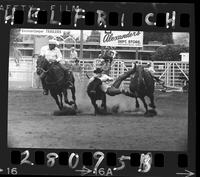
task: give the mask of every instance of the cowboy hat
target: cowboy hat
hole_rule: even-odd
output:
[[[50,41],[49,39],[49,44],[59,45],[58,41],[53,39],[51,39]]]
[[[79,62],[79,61],[76,57],[75,62]]]
[[[94,73],[99,74],[97,73],[102,73],[104,71],[100,68],[96,68],[94,71]]]

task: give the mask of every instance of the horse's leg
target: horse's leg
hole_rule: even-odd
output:
[[[99,113],[99,111],[98,107],[96,103],[96,100],[94,99],[91,100],[93,106],[95,110],[94,115],[95,113],[95,115]]]
[[[150,102],[149,106],[154,109],[156,108],[154,101],[154,95],[152,93],[151,95],[149,95],[150,100],[151,104]]]
[[[60,105],[63,110],[63,99],[62,101],[63,97],[62,93],[59,94],[60,98]]]
[[[68,98],[68,96],[67,89],[63,91],[64,95],[64,100],[66,104],[70,104]]]
[[[137,92],[135,90],[135,95],[136,103],[135,101],[136,107],[137,110],[140,106],[139,104],[138,97],[139,97]]]
[[[153,108],[150,112],[154,115],[157,115],[157,112],[155,108],[156,108],[154,101],[154,97],[153,93],[149,96],[151,103],[148,105]]]
[[[58,99],[58,96],[54,93],[51,92],[51,96],[54,98],[59,109],[62,110],[62,108]]]
[[[73,85],[72,89],[71,87],[72,98],[74,102],[74,106],[76,110],[77,109],[76,98],[75,93],[76,89],[75,91],[75,86]]]
[[[136,92],[132,93],[134,92],[128,91],[124,94],[127,96],[132,97],[136,99],[136,108],[139,108],[139,103],[137,98],[138,96]]]
[[[105,112],[107,112],[106,97],[106,95],[104,95],[102,101],[101,107],[103,107]]]
[[[146,116],[148,113],[148,107],[144,97],[140,97],[140,98],[142,101],[144,105],[146,111],[145,114]]]
[[[135,97],[136,101],[136,107],[138,110],[139,106],[139,103],[137,97]]]

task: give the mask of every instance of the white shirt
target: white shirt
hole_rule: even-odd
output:
[[[97,77],[99,76],[95,74],[92,78],[89,79],[89,83],[93,81],[95,78],[99,78],[102,82],[102,83],[101,87],[102,91],[106,93],[108,88],[111,87],[112,82],[111,81],[115,80],[111,77],[105,74],[101,74],[103,75],[101,77]]]
[[[113,59],[116,58],[117,52],[114,50],[112,50],[113,54],[114,52]]]
[[[71,51],[70,53],[70,57],[71,59],[75,59],[78,58],[78,55],[76,51]]]
[[[153,66],[151,66],[147,68],[144,69],[147,70],[153,75],[154,75],[155,71]]]
[[[41,49],[40,55],[45,56],[46,59],[49,60],[53,60],[58,61],[58,62],[62,60],[62,55],[59,49],[56,47],[52,50],[50,50],[48,44],[47,46],[43,46]]]

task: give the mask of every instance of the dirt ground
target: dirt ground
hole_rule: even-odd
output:
[[[97,116],[93,116],[93,108],[85,92],[84,92],[82,88],[77,91],[77,102],[80,113],[75,116],[54,116],[53,113],[57,108],[56,104],[51,96],[46,96],[42,95],[42,90],[38,89],[32,89],[20,90],[13,89],[9,90],[8,107],[8,146],[18,148],[47,148],[82,149],[90,149],[137,150],[178,151],[187,150],[188,114],[188,93],[164,93],[157,91],[155,94],[155,101],[157,108],[158,115],[154,117],[143,117],[144,111],[142,103],[140,112],[135,112],[135,100],[122,95],[113,97],[107,97],[109,107],[118,104],[120,105],[119,113],[117,115]]]

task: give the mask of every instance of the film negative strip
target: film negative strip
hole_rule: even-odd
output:
[[[1,74],[0,123],[0,174],[15,175],[98,176],[141,176],[162,177],[167,176],[187,177],[196,175],[196,125],[195,36],[195,27],[194,4],[174,3],[104,2],[86,1],[82,2],[68,1],[23,1],[0,1],[0,40],[1,61],[0,70]]]

